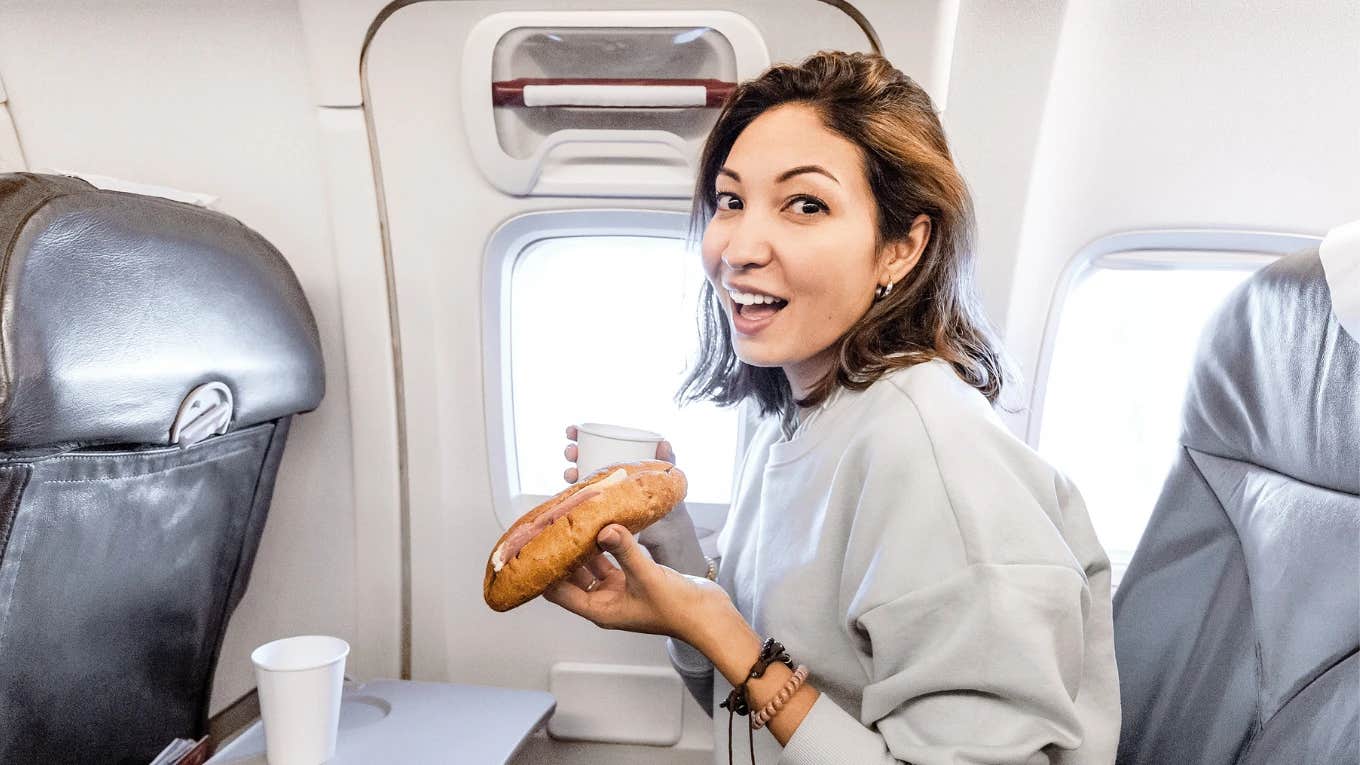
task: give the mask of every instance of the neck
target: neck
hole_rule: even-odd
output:
[[[795,400],[803,400],[817,384],[822,380],[832,367],[834,348],[829,348],[803,361],[785,365],[783,369],[789,382]]]

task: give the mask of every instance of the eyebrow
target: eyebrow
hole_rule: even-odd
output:
[[[824,175],[839,184],[838,179],[827,170],[817,165],[805,165],[792,168],[780,174],[776,179],[776,183],[781,183],[797,175],[805,173],[818,173]],[[718,171],[719,174],[728,176],[737,182],[741,182],[740,176],[736,172],[722,166]]]

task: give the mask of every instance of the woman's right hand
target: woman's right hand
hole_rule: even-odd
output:
[[[637,540],[651,555],[654,561],[684,574],[702,577],[706,575],[708,568],[707,560],[702,551],[693,521],[683,500],[666,515],[640,532]],[[566,436],[570,442],[564,450],[564,457],[573,464],[564,471],[564,478],[569,483],[575,483],[579,478],[579,472],[576,466],[578,451],[576,443],[578,432],[575,425],[566,427]],[[676,465],[673,449],[668,441],[663,440],[657,446],[655,458]]]

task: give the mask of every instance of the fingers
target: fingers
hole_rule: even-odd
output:
[[[587,609],[587,602],[590,595],[572,582],[564,580],[556,582],[543,592],[544,599],[579,615],[584,615]]]
[[[603,581],[610,573],[618,570],[618,567],[612,564],[603,554],[592,557],[588,562],[587,566],[592,577]]]
[[[597,576],[590,568],[583,566],[578,568],[568,577],[572,582],[584,590],[592,585],[595,580],[602,577]]]
[[[578,449],[575,443],[578,437],[578,431],[576,425],[569,425],[565,430],[566,437],[572,442],[565,447],[563,453],[565,458],[570,462],[575,463],[578,457]],[[565,481],[570,484],[575,483],[579,480],[579,470],[574,464],[563,471],[563,476]]]
[[[599,567],[593,559],[588,566],[580,566],[567,577],[552,584],[543,593],[544,599],[582,617],[594,620],[590,614],[590,600],[592,591],[599,588],[597,581],[601,583],[605,577],[592,570]],[[602,559],[603,555],[595,557]]]
[[[656,459],[674,464],[675,458],[671,444],[664,440],[657,444]]]

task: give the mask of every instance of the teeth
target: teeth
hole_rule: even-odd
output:
[[[743,305],[770,304],[784,301],[773,296],[750,293],[743,293],[729,290],[729,294],[734,303]]]

